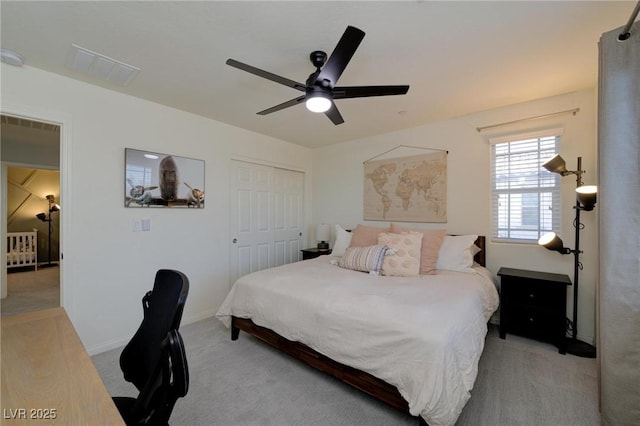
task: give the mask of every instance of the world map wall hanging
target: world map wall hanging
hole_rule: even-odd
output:
[[[434,222],[441,223],[447,221],[447,152],[442,152],[370,161],[365,161],[364,166],[364,220],[374,220],[412,222]]]

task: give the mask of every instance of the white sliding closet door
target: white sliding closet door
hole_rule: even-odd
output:
[[[302,240],[304,173],[241,161],[231,160],[230,234],[231,238],[230,269],[230,284],[234,283],[238,278],[248,273],[275,266],[298,261]]]

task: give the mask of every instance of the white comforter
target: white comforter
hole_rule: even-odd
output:
[[[478,362],[484,346],[488,320],[498,306],[498,295],[489,271],[481,267],[474,268],[476,273],[468,273],[439,271],[437,275],[410,278],[375,276],[360,272],[346,270],[330,263],[331,256],[321,256],[315,259],[290,264],[245,275],[235,283],[216,315],[229,328],[232,316],[252,319],[254,323],[270,329],[290,340],[300,342],[341,363],[367,372],[395,386],[407,401],[412,415],[421,415],[431,426],[454,425],[468,399],[477,375]]]

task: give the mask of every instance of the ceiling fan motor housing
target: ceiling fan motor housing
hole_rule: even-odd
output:
[[[327,56],[326,52],[322,51],[313,51],[310,55],[310,59],[313,65],[319,70],[325,64],[327,57]]]
[[[328,88],[323,87],[319,86],[310,86],[306,88],[306,98],[320,96],[324,97],[331,98],[331,90]]]

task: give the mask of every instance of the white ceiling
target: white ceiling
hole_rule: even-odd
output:
[[[473,2],[258,1],[58,2],[1,1],[1,45],[24,56],[25,64],[190,112],[304,146],[316,147],[393,131],[502,106],[597,86],[598,41],[602,33],[625,25],[635,5],[635,1]],[[325,50],[329,55],[348,24],[361,29],[367,34],[341,78],[338,85],[365,85],[410,84],[408,95],[340,100],[336,103],[346,122],[335,127],[325,115],[310,113],[301,105],[264,116],[255,113],[298,96],[300,92],[225,65],[229,57],[302,83],[314,69],[307,56],[314,50]],[[65,60],[72,43],[142,69],[138,76],[126,87],[84,76],[65,68]]]

